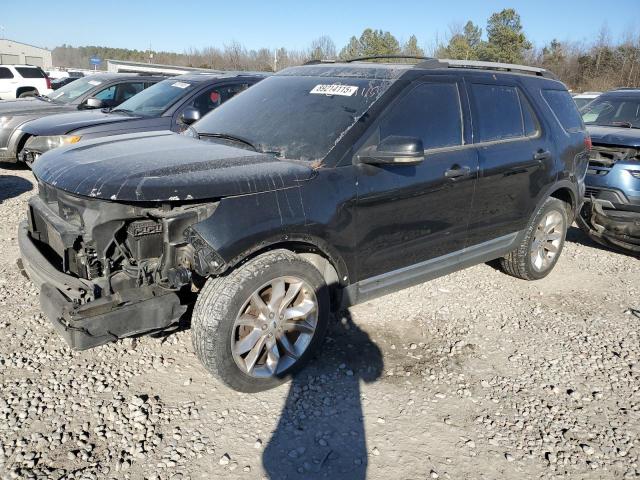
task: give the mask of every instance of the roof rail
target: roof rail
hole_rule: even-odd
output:
[[[526,73],[547,78],[558,79],[553,73],[548,70],[541,68],[522,65],[496,62],[491,62],[468,60],[443,59],[439,61],[450,68],[471,68],[502,71],[518,73]]]
[[[303,65],[310,65],[323,64],[327,63],[329,64],[336,63],[336,60],[332,59],[313,59],[304,63]]]
[[[346,63],[361,61],[381,59],[405,59],[424,60],[422,61],[431,60],[436,60],[431,57],[420,56],[408,55],[403,55],[397,54],[399,55],[380,55],[366,56],[349,59],[344,61]]]

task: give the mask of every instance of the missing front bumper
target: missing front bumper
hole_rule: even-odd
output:
[[[126,337],[164,329],[177,322],[187,309],[175,292],[147,287],[132,290],[127,296],[118,293],[94,299],[93,294],[100,289],[90,281],[67,275],[57,270],[38,249],[29,236],[26,221],[20,225],[18,237],[24,271],[40,290],[40,301],[42,310],[71,348],[78,350],[84,350]]]
[[[585,203],[580,214],[577,218],[579,225],[591,238],[604,245],[621,249],[636,254],[640,254],[640,212],[626,210],[608,209],[603,208],[602,203],[596,200]]]

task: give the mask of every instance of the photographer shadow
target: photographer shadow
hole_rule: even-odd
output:
[[[339,322],[332,322],[324,345],[317,359],[295,376],[289,386],[289,392],[277,426],[263,453],[263,465],[269,479],[304,479],[321,478],[357,480],[366,478],[368,455],[360,387],[361,381],[369,383],[378,379],[384,370],[381,350],[371,340],[368,334],[356,326],[348,312],[343,312]]]

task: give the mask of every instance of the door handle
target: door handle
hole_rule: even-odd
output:
[[[450,179],[454,179],[462,177],[470,176],[470,169],[468,166],[464,166],[454,165],[449,169],[445,171],[445,177]]]
[[[548,159],[552,156],[551,155],[550,151],[546,151],[540,150],[533,154],[533,159],[537,161],[540,161]]]

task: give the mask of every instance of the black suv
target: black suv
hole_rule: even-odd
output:
[[[0,162],[17,162],[19,154],[27,138],[20,127],[28,121],[46,116],[64,112],[77,112],[82,110],[100,108],[113,108],[166,77],[134,74],[112,73],[98,73],[81,78],[43,96],[0,101]]]
[[[191,321],[194,347],[201,361],[213,374],[235,389],[254,392],[280,383],[303,364],[322,342],[331,309],[348,306],[476,264],[496,259],[507,273],[529,281],[549,274],[561,254],[566,230],[583,198],[588,139],[579,114],[565,86],[543,70],[512,65],[425,60],[415,65],[360,62],[311,65],[286,69],[231,99],[190,128],[187,136],[170,133],[129,134],[90,141],[45,153],[34,166],[40,193],[29,201],[29,218],[20,227],[19,240],[24,268],[41,290],[41,307],[72,348],[85,349],[127,336],[169,327],[196,301]]]
[[[19,159],[31,165],[40,155],[53,148],[70,143],[75,143],[89,139],[132,132],[169,130],[180,132],[218,106],[263,78],[264,74],[230,73],[190,73],[162,81],[124,102],[115,108],[53,115],[28,122],[19,128],[27,138],[19,155]]]

